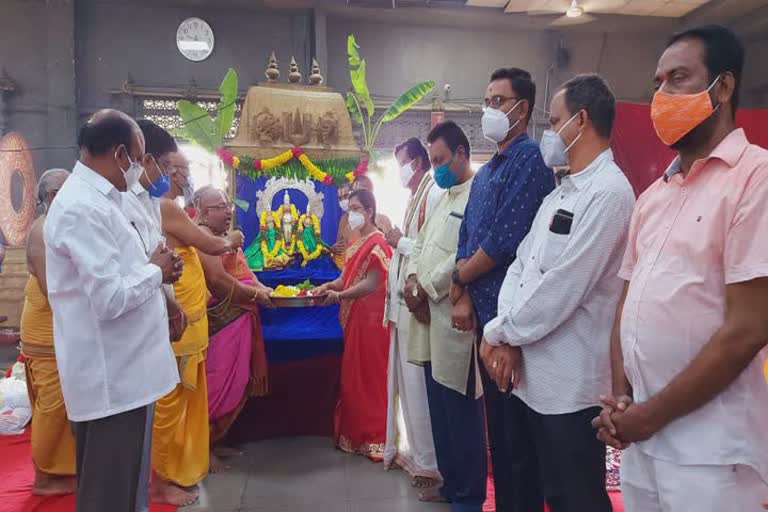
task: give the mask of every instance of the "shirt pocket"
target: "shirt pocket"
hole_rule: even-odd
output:
[[[452,253],[457,251],[460,228],[463,217],[459,213],[450,212],[442,221],[442,226],[439,226],[440,231],[436,235],[434,241],[437,246],[448,253]]]
[[[546,273],[554,267],[562,255],[567,245],[571,235],[569,234],[557,234],[548,230],[544,241],[539,250],[539,269],[542,274]]]

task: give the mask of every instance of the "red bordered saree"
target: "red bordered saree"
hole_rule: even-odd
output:
[[[357,241],[348,249],[342,277],[345,290],[363,280],[371,269],[378,269],[381,275],[378,287],[372,294],[362,298],[341,302],[340,320],[344,333],[344,351],[342,361],[340,388],[336,406],[334,422],[334,434],[336,445],[342,450],[365,455],[375,460],[382,460],[386,433],[387,391],[387,370],[390,338],[389,328],[382,325],[386,292],[387,272],[392,252],[382,233],[377,231]]]

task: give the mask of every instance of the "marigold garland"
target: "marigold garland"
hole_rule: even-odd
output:
[[[261,172],[268,172],[287,163],[294,158],[298,159],[304,167],[309,175],[315,180],[328,185],[334,185],[334,177],[321,169],[308,157],[300,147],[296,147],[285,151],[273,157],[265,159],[257,159],[245,156],[239,156],[233,155],[227,148],[222,147],[215,152],[225,164],[237,170],[246,169],[252,169]],[[366,173],[368,166],[368,159],[362,159],[355,169],[349,172],[344,175],[347,181],[352,182],[356,177]]]
[[[319,257],[322,252],[323,248],[321,243],[317,243],[314,251],[310,252],[309,253],[303,243],[303,241],[300,237],[296,242],[298,248],[303,258],[301,265],[303,268],[310,261]],[[320,227],[319,220],[315,214],[309,214],[313,227],[313,231],[318,239],[320,236]],[[304,222],[307,218],[307,214],[302,214],[299,221],[299,234],[301,235],[304,230]]]

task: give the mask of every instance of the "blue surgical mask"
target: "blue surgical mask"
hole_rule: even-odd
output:
[[[450,171],[450,167],[455,158],[455,154],[449,162],[443,164],[435,168],[434,173],[434,178],[437,185],[443,189],[448,189],[454,186],[458,179],[456,175]]]
[[[170,177],[166,175],[160,175],[160,177],[154,182],[150,184],[150,188],[148,192],[150,196],[157,198],[163,197],[170,189]]]

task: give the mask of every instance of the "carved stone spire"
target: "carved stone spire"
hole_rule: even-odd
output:
[[[312,61],[311,73],[309,77],[309,81],[310,85],[319,85],[323,83],[324,79],[321,73],[319,65],[316,59],[314,57]]]
[[[274,51],[270,55],[267,67],[265,71],[265,75],[269,82],[276,82],[280,75],[280,71],[278,67],[278,63]]]
[[[302,75],[296,62],[294,57],[291,57],[290,67],[289,72],[288,79],[290,83],[299,83],[302,79]]]

